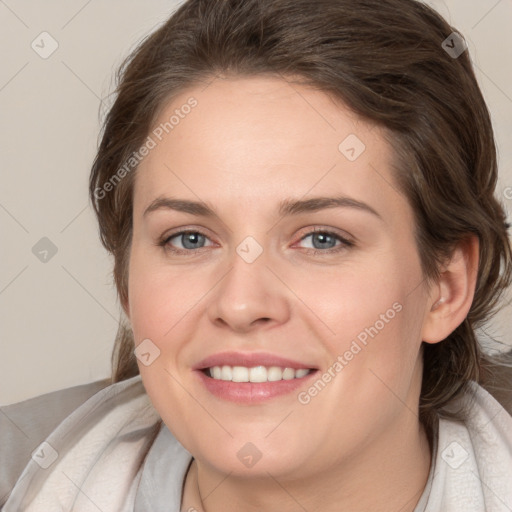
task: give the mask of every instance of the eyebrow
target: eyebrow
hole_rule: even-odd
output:
[[[304,200],[287,199],[282,201],[279,205],[278,212],[280,216],[284,216],[297,215],[302,213],[313,212],[331,208],[354,208],[371,214],[383,220],[381,215],[373,208],[369,205],[361,201],[345,196],[337,196],[335,197],[316,197]],[[179,199],[168,197],[158,197],[150,203],[143,213],[143,217],[156,210],[173,210],[197,216],[208,217],[218,217],[213,207],[204,202]]]

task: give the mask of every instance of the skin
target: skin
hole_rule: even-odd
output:
[[[125,306],[137,344],[148,337],[161,352],[151,365],[138,364],[147,394],[169,429],[195,458],[186,478],[182,508],[211,511],[316,511],[413,511],[427,480],[432,455],[417,413],[422,372],[421,342],[440,342],[463,321],[471,304],[475,284],[478,243],[473,238],[456,249],[437,283],[428,284],[423,277],[413,233],[413,209],[398,189],[392,171],[393,149],[379,128],[366,123],[327,94],[277,78],[260,76],[215,79],[206,89],[203,85],[188,89],[165,105],[155,125],[165,121],[193,95],[199,104],[152,150],[137,169],[134,193],[133,235],[129,269],[129,301]],[[402,308],[307,405],[299,403],[296,391],[258,405],[239,405],[216,398],[207,391],[191,368],[205,357],[222,351],[263,351],[305,362],[325,373],[365,328],[371,326],[397,302]],[[343,195],[368,203],[380,216],[352,207],[332,208],[282,217],[276,210],[281,200]],[[218,216],[208,218],[162,208],[144,216],[147,206],[160,195],[207,202]],[[162,248],[157,242],[184,228],[196,229],[205,234],[187,254],[172,254],[171,247],[188,251],[179,235]],[[367,147],[355,161],[349,161],[337,148],[349,134],[355,134]],[[322,227],[354,242],[333,253],[341,242],[321,245],[310,230]],[[250,264],[235,249],[248,235],[254,238],[264,252]],[[250,468],[241,463],[236,453],[249,441],[261,452],[261,459]]]

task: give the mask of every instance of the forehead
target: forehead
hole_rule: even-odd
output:
[[[139,165],[135,185],[135,211],[140,214],[149,201],[166,193],[204,200],[210,203],[237,201],[246,207],[279,202],[284,197],[306,197],[310,195],[327,195],[336,192],[371,201],[377,205],[398,200],[391,170],[392,150],[378,127],[363,121],[339,101],[321,91],[272,77],[248,77],[231,79],[215,79],[208,85],[192,87],[182,92],[164,106],[150,134],[154,146]]]

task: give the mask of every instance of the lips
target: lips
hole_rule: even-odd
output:
[[[220,399],[239,404],[251,405],[261,403],[273,398],[290,394],[308,381],[316,372],[318,368],[306,362],[298,361],[268,353],[254,353],[224,352],[207,357],[194,366],[195,373],[200,381],[211,394]],[[258,374],[259,378],[254,379],[254,372]],[[263,373],[267,373],[264,380]]]

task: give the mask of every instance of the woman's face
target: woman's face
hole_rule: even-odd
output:
[[[413,234],[413,211],[395,183],[391,169],[392,149],[376,126],[367,124],[324,93],[275,78],[216,79],[209,85],[190,89],[174,98],[161,114],[149,136],[148,153],[137,170],[134,194],[133,238],[129,266],[129,315],[134,333],[140,371],[147,392],[166,425],[201,464],[219,472],[250,476],[269,475],[295,479],[342,464],[352,465],[369,451],[386,453],[386,449],[418,427],[417,408],[421,378],[420,346],[428,299]]]

